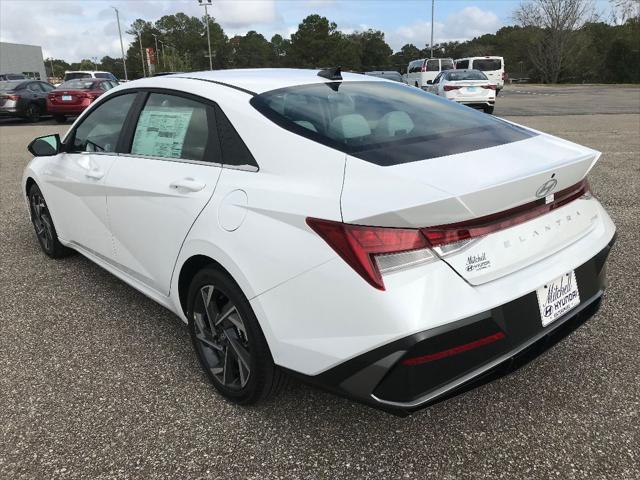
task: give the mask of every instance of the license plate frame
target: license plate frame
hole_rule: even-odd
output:
[[[541,321],[544,328],[577,307],[580,303],[579,287],[576,278],[574,269],[573,270],[553,279],[546,284],[536,290]]]
[[[73,98],[72,95],[62,95],[61,97],[62,101],[72,101]]]

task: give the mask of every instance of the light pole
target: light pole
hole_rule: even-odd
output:
[[[158,43],[157,35],[156,34],[152,34],[154,38],[155,42],[155,46],[156,58],[157,56],[156,62],[159,62],[160,54],[159,56]]]
[[[207,34],[208,45],[209,61],[210,70],[212,70],[212,61],[211,46],[209,21],[209,17],[207,7],[212,5],[212,0],[198,0],[199,5],[205,7],[206,26]]]
[[[160,40],[159,42],[161,47],[162,59],[162,67],[165,68],[166,68],[165,54],[165,50],[164,43]]]
[[[119,18],[119,12],[117,8],[112,6],[116,13],[118,28],[120,41],[122,58],[124,70],[125,81],[128,81],[128,77],[126,64],[124,50],[122,36],[120,23]]]
[[[51,73],[51,77],[54,78],[55,78],[54,67],[52,60],[53,60],[51,56],[49,59],[50,61]]]
[[[145,64],[144,54],[142,45],[141,36],[142,32],[140,31],[138,31],[139,42],[141,55],[142,68],[143,72],[143,77],[146,77]]]
[[[433,52],[434,32],[434,14],[435,0],[432,0],[431,19],[431,31],[430,52],[430,58],[433,58]]]

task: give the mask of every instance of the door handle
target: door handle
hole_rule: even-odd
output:
[[[169,184],[170,188],[180,190],[184,190],[192,192],[196,192],[200,191],[206,187],[206,184],[195,180],[192,178],[183,178],[185,179],[176,180]]]
[[[100,170],[96,169],[90,169],[92,170],[88,170],[85,174],[85,176],[89,178],[98,180],[102,178],[104,176],[104,172]]]

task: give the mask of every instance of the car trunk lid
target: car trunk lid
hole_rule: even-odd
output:
[[[343,222],[348,223],[405,228],[420,228],[461,224],[526,205],[533,207],[554,203],[554,195],[581,182],[599,156],[598,152],[551,136],[540,134],[525,140],[475,151],[381,168],[352,158],[348,159],[342,198]],[[580,202],[580,213],[575,212],[571,202],[517,225],[489,233],[455,249],[440,247],[434,249],[455,271],[472,284],[481,284],[522,268],[561,249],[589,231],[593,215],[588,206],[589,202]],[[549,222],[555,222],[549,231]],[[519,236],[528,238],[521,242]]]

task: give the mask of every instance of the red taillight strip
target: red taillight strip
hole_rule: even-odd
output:
[[[498,332],[471,342],[438,352],[421,356],[409,358],[402,361],[401,364],[407,366],[414,366],[449,357],[490,344],[505,338],[507,336],[502,332]]]
[[[543,198],[511,209],[462,222],[425,228],[421,230],[433,248],[437,246],[482,236],[520,224],[543,215],[572,201],[589,192],[588,181],[584,180],[579,183],[555,193],[553,202],[546,204]]]

